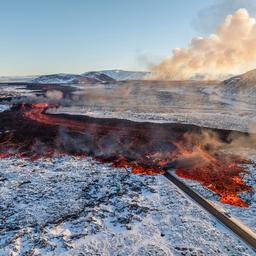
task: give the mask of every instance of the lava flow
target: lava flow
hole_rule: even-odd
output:
[[[80,156],[90,156],[101,162],[109,162],[115,167],[131,168],[134,174],[162,174],[165,165],[171,162],[176,168],[176,174],[182,178],[195,180],[220,196],[220,202],[241,207],[248,207],[247,203],[238,197],[239,193],[250,191],[252,188],[242,180],[241,175],[247,171],[238,165],[242,163],[241,159],[234,157],[221,156],[202,145],[198,144],[202,135],[202,130],[206,132],[212,130],[189,125],[171,124],[138,123],[125,120],[92,118],[88,117],[63,115],[53,115],[45,113],[48,107],[47,103],[15,105],[10,111],[0,113],[1,126],[0,135],[0,157],[16,156],[21,157],[28,157],[32,159],[57,156],[65,154]],[[218,130],[218,134],[223,142],[230,132]],[[198,137],[199,141],[187,140],[188,137]]]

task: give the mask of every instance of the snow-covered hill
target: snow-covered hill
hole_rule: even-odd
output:
[[[112,78],[118,81],[127,80],[143,80],[149,73],[150,72],[136,71],[127,71],[115,69],[113,70],[106,70],[94,72],[88,72],[91,73],[95,73],[107,75],[107,76]],[[89,73],[84,73],[84,75],[87,75]]]
[[[248,95],[249,98],[254,97],[256,97],[256,69],[254,69],[244,74],[232,77],[231,78],[224,81],[224,86],[223,91],[226,93],[231,94]]]
[[[86,83],[109,83],[117,81],[132,80],[143,80],[150,72],[127,71],[121,70],[104,70],[102,71],[94,71],[86,72],[82,74],[76,74],[62,73],[45,75],[33,76],[4,76],[0,77],[0,82],[28,82],[46,84],[67,84],[71,83],[75,84]]]
[[[146,77],[145,76],[149,74],[148,72],[127,71],[121,70],[105,70],[101,71],[96,71],[86,72],[80,75],[76,74],[53,74],[40,76],[34,79],[33,82],[38,83],[63,83],[65,84],[70,83],[76,83],[74,84],[83,83],[108,83],[117,81],[130,80],[142,80]]]
[[[112,77],[108,75],[101,72],[95,72],[91,71],[93,72],[88,72],[83,74],[82,76],[85,77],[98,80],[100,82],[104,82],[102,81],[109,82],[113,82],[117,80]]]
[[[105,83],[114,82],[115,80],[110,77],[106,75],[94,72],[91,72],[83,75],[71,74],[56,74],[46,75],[40,76],[33,80],[34,83],[48,84],[52,83],[57,84],[73,84],[92,83]]]
[[[50,75],[43,75],[38,77],[33,80],[34,83],[41,83],[45,84],[52,83],[78,83],[80,75],[68,74],[52,74]]]

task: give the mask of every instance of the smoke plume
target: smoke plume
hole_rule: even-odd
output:
[[[153,79],[176,80],[201,78],[199,79],[223,79],[228,75],[242,73],[256,67],[256,23],[255,19],[251,17],[246,9],[239,9],[232,15],[228,15],[225,20],[224,23],[219,26],[214,34],[204,38],[201,37],[193,38],[187,48],[177,48],[173,49],[173,56],[165,59],[158,65],[153,68]]]
[[[213,4],[207,7],[200,10],[195,18],[192,22],[192,25],[196,30],[205,35],[215,30],[215,29],[225,18],[228,15],[235,12],[237,10],[243,8],[247,9],[252,16],[256,13],[256,1],[254,0],[215,0]]]

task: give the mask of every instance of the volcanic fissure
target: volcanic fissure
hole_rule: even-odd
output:
[[[197,181],[203,186],[219,195],[222,203],[229,204],[240,207],[249,207],[239,196],[240,193],[249,191],[253,188],[243,181],[243,175],[246,171],[240,164],[245,163],[245,160],[235,156],[221,154],[217,151],[212,149],[210,144],[201,144],[202,132],[212,132],[212,129],[195,127],[191,125],[173,124],[141,123],[124,120],[94,118],[83,116],[58,115],[48,114],[47,109],[51,107],[46,103],[38,103],[36,104],[18,104],[13,106],[10,111],[6,111],[0,114],[1,125],[0,132],[0,157],[25,157],[34,160],[38,158],[49,158],[66,154],[73,155],[78,157],[89,156],[103,163],[110,163],[115,167],[131,168],[133,174],[163,174],[166,165],[171,163],[176,169],[176,175],[183,178]],[[230,132],[223,130],[213,130],[224,143]]]

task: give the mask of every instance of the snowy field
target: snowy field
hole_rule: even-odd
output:
[[[70,157],[62,157],[46,161],[32,161],[10,158],[1,160],[0,181],[0,255],[125,255],[248,255],[254,255],[252,251],[198,206],[185,196],[173,185],[162,176],[151,176],[131,175],[128,169],[114,169],[107,165],[98,164],[90,159],[77,159]]]
[[[0,99],[3,100],[6,98],[15,97],[21,97],[21,96],[25,97],[34,96],[34,92],[31,91],[26,88],[26,85],[14,85],[10,86],[6,85],[0,85]]]
[[[60,113],[86,115],[94,117],[117,118],[121,118],[136,121],[165,122],[191,124],[207,127],[240,131],[245,132],[250,131],[252,125],[256,124],[256,95],[252,94],[231,93],[223,92],[220,85],[169,85],[165,83],[160,83],[148,82],[144,84],[141,82],[130,83],[128,82],[117,85],[100,85],[96,87],[89,86],[73,93],[72,97],[74,100],[69,105],[66,100],[64,105],[57,109],[49,110],[50,113]]]

